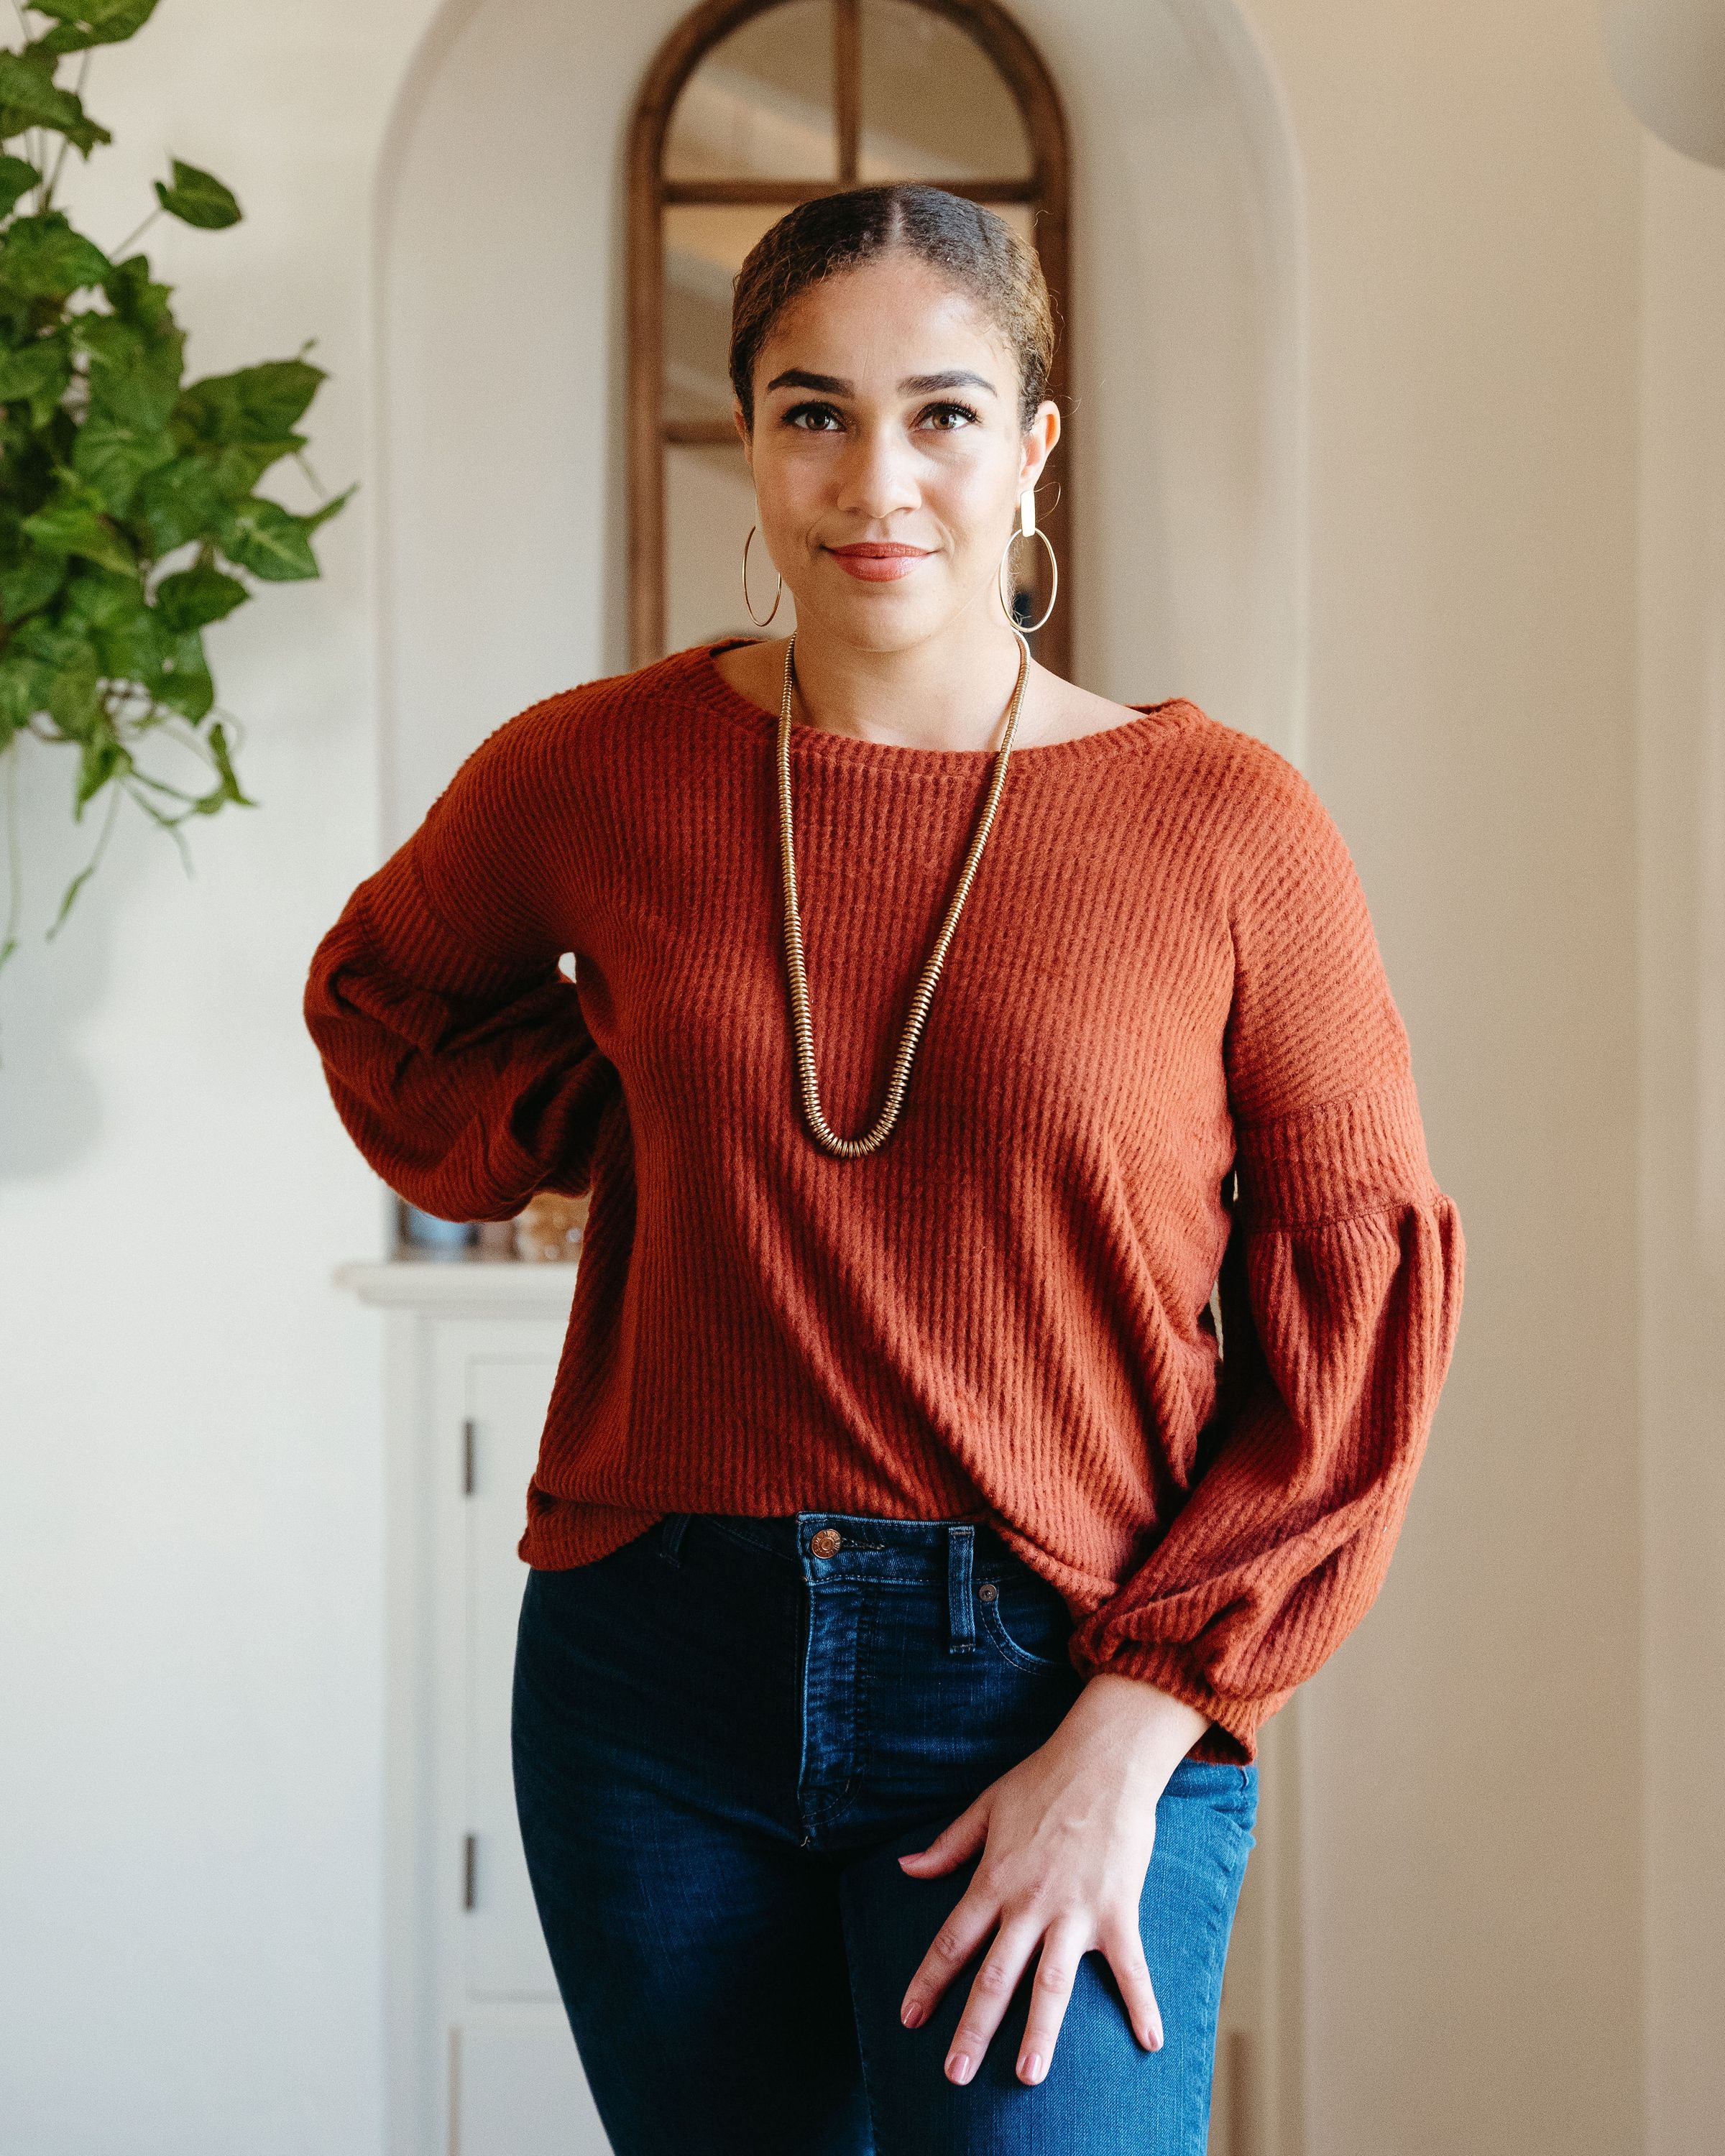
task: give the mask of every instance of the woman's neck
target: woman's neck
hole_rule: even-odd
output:
[[[829,731],[896,746],[943,751],[992,749],[999,745],[1019,669],[1020,641],[1004,621],[965,633],[955,624],[941,635],[905,650],[870,651],[823,634],[816,623],[798,629],[794,657],[793,717]],[[783,679],[783,645],[773,645],[776,689]]]

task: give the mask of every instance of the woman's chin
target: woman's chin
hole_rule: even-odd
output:
[[[798,601],[798,620],[805,630],[814,627],[860,648],[877,653],[915,647],[950,627],[961,610],[961,603],[945,589],[932,589],[917,575],[887,583],[865,583],[836,569],[819,580],[819,588]]]

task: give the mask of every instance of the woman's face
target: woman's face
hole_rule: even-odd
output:
[[[794,597],[798,618],[871,651],[905,649],[942,631],[968,609],[987,608],[1004,626],[994,580],[1023,490],[1034,482],[1060,432],[1057,407],[1045,400],[1027,434],[1020,428],[1019,373],[1014,352],[970,296],[914,255],[895,251],[811,286],[782,313],[756,357],[753,434],[743,430],[767,550]]]

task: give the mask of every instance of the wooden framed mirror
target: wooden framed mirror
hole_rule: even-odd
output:
[[[753,242],[796,202],[886,179],[924,181],[1000,209],[1037,246],[1060,331],[1050,387],[1065,419],[1068,373],[1068,160],[1065,125],[1052,79],[1024,33],[995,0],[704,0],[660,49],[637,101],[630,138],[628,259],[630,665],[639,665],[696,642],[757,631],[742,610],[739,571],[743,539],[753,516],[753,491],[732,424],[726,357],[732,280]],[[1070,671],[1071,577],[1070,455],[1064,434],[1039,488],[1039,516],[1061,560],[1060,603],[1031,643],[1039,661],[1062,675]],[[1035,619],[1048,598],[1044,549],[1019,548],[1021,619]]]

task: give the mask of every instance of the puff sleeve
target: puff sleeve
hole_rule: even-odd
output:
[[[1199,1465],[1184,1501],[1141,1565],[1074,1630],[1071,1658],[1080,1670],[1113,1669],[1146,1679],[1211,1717],[1194,1756],[1250,1763],[1261,1724],[1327,1658],[1370,1607],[1385,1575],[1452,1352],[1462,1293],[1464,1247],[1459,1217],[1430,1169],[1404,1029],[1393,1003],[1360,885],[1344,844],[1310,785],[1291,765],[1263,750],[1266,774],[1230,902],[1236,981],[1223,1046],[1238,1190],[1220,1286],[1222,1363],[1215,1409],[1199,1440]]]
[[[564,713],[555,699],[504,723],[465,761],[416,832],[356,889],[311,958],[303,1011],[339,1116],[358,1148],[390,1188],[434,1216],[460,1221],[510,1219],[541,1188],[579,1195],[588,1188],[595,1130],[616,1078],[586,1026],[578,993],[557,964],[572,939],[555,863],[572,842],[554,752]]]

